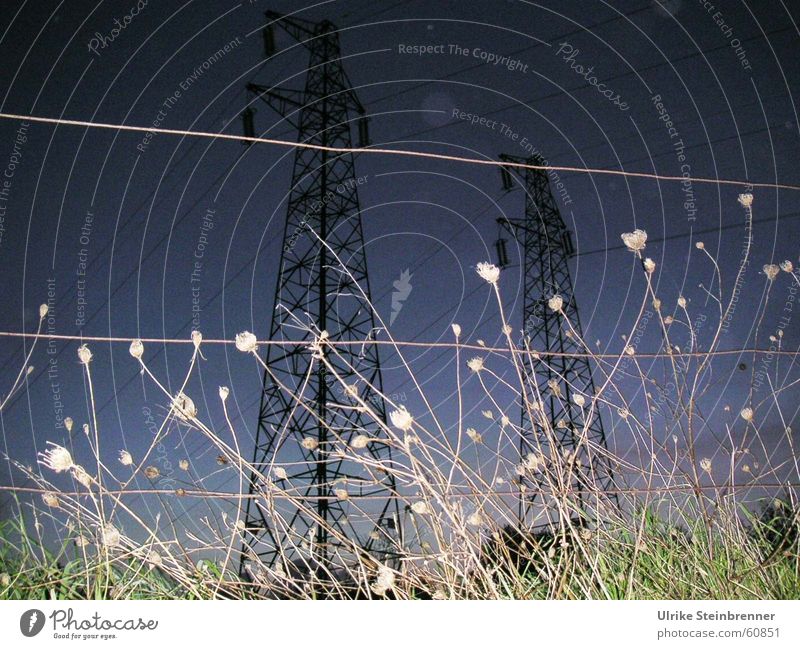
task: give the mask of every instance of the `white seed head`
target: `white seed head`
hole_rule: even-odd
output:
[[[490,410],[484,410],[483,412],[482,410],[482,415],[486,418],[490,420],[494,420],[494,415],[492,411]]]
[[[712,470],[712,461],[708,458],[703,458],[700,462],[700,466],[702,470],[710,475]]]
[[[188,460],[182,458],[179,462],[179,468],[182,470],[187,471],[189,468],[189,464]]]
[[[624,353],[629,356],[633,356],[635,353],[635,348],[631,345],[627,345],[624,350]]]
[[[452,330],[456,338],[459,338],[461,334],[461,328],[459,324],[451,324]]]
[[[748,208],[752,207],[753,199],[753,195],[750,193],[743,193],[738,196],[738,201],[743,207]]]
[[[191,339],[195,347],[195,348],[199,348],[202,342],[203,337],[201,332],[197,330],[193,330],[191,333]]]
[[[133,459],[131,454],[126,450],[119,450],[119,462],[125,466],[129,466],[133,464]]]
[[[554,295],[548,299],[548,305],[552,311],[557,312],[561,310],[563,306],[563,298],[559,295]]]
[[[484,359],[481,357],[474,357],[467,362],[468,368],[477,373],[481,371],[484,367]]]
[[[229,388],[225,386],[220,386],[219,389],[218,394],[219,392],[219,398],[224,402],[226,401],[229,395]]]
[[[479,444],[482,440],[482,436],[473,428],[467,428],[465,432],[472,441]]]
[[[629,417],[630,413],[628,409],[626,408],[620,408],[618,411],[619,416],[623,419],[627,419]]]
[[[785,260],[780,264],[780,268],[784,271],[790,274],[793,270],[793,265],[791,261],[789,260]]]
[[[502,333],[507,336],[509,336],[512,332],[513,331],[511,326],[509,325],[504,325],[502,328]]]
[[[474,512],[467,517],[467,523],[472,526],[477,527],[483,524],[483,520],[479,512]]]
[[[646,231],[639,229],[637,229],[631,232],[621,234],[621,238],[628,249],[633,252],[638,252],[644,249],[646,245],[647,235]]]
[[[390,418],[392,425],[405,432],[406,431],[410,430],[413,425],[413,418],[404,406],[402,406],[397,410],[395,410],[390,413]]]
[[[305,449],[313,451],[318,447],[318,440],[312,437],[306,437],[302,440],[301,444]]]
[[[741,410],[740,415],[744,420],[749,422],[753,421],[754,413],[751,407],[747,407]]]
[[[654,261],[650,258],[646,258],[643,263],[645,268],[646,272],[651,273],[653,273],[656,267],[656,265]]]
[[[673,323],[674,319],[671,315],[669,315],[664,318],[664,322],[666,325],[670,325]]]
[[[173,408],[178,418],[184,421],[189,421],[195,419],[197,415],[197,409],[192,399],[180,391],[173,399]]]
[[[478,275],[490,284],[496,285],[499,279],[500,273],[500,269],[493,264],[486,262],[482,262],[477,264],[476,268]]]
[[[778,275],[780,271],[780,267],[774,264],[768,264],[763,266],[763,271],[764,273],[770,281],[774,280]]]
[[[48,304],[44,303],[40,305],[39,310],[39,315],[40,319],[44,319],[48,313],[49,309]]]
[[[585,404],[585,398],[583,395],[579,394],[574,394],[573,396],[573,400],[575,404],[579,407],[583,407]]]
[[[76,481],[77,481],[85,487],[90,488],[93,481],[92,477],[88,473],[83,467],[79,465],[75,465],[72,469],[72,474]]]
[[[395,577],[393,571],[389,568],[387,566],[381,565],[378,571],[378,575],[376,581],[371,585],[371,589],[377,596],[384,596],[388,590],[394,586]]]
[[[368,436],[361,434],[353,438],[350,443],[350,446],[355,449],[361,449],[365,448],[368,444],[370,440]]]
[[[101,528],[100,535],[100,541],[102,545],[108,548],[114,548],[120,545],[121,539],[120,533],[112,524],[108,524]]]
[[[132,357],[138,360],[142,358],[144,350],[143,344],[140,338],[132,341],[129,348],[129,352]]]
[[[703,250],[705,246],[703,241],[698,241],[695,243],[695,247],[700,250]]]
[[[72,430],[74,423],[73,419],[68,416],[64,418],[64,424],[66,428],[69,434]]]
[[[60,502],[58,498],[55,493],[51,492],[45,492],[42,496],[43,501],[48,507],[57,508],[60,506]]]
[[[421,515],[425,515],[430,513],[430,509],[425,501],[419,500],[421,501],[415,501],[411,506],[412,511],[417,514]]]
[[[157,480],[160,476],[160,472],[158,468],[153,466],[149,466],[144,469],[144,475],[150,480]]]
[[[91,362],[92,358],[92,354],[88,347],[84,344],[79,347],[77,351],[79,360],[82,364],[87,365]]]
[[[677,300],[677,302],[678,306],[685,309],[687,305],[687,302],[684,296],[679,296]]]
[[[654,298],[653,303],[652,301],[653,308],[657,311],[659,311],[661,307],[661,300],[658,298]]]
[[[162,566],[162,558],[160,554],[154,550],[150,550],[147,555],[146,560],[151,570],[152,569]]]
[[[59,473],[70,470],[74,465],[70,452],[65,448],[51,443],[52,447],[41,453],[42,459],[40,463],[56,473]]]
[[[349,495],[346,489],[336,488],[338,489],[334,489],[334,495],[340,500],[347,500],[349,499]]]
[[[239,351],[247,353],[254,353],[258,348],[257,339],[255,335],[248,331],[244,331],[236,335],[235,340],[235,346]]]

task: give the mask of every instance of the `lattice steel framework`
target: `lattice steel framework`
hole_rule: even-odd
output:
[[[385,407],[375,390],[382,390],[378,345],[362,344],[375,334],[353,155],[296,148],[270,338],[299,343],[292,346],[269,346],[253,461],[257,471],[251,476],[250,493],[268,496],[269,480],[299,495],[299,504],[279,511],[289,526],[278,524],[263,505],[264,499],[248,499],[246,515],[246,543],[242,574],[256,556],[267,566],[279,565],[285,570],[334,570],[348,563],[350,542],[375,554],[387,549],[398,525],[394,483],[386,473],[336,456],[357,434],[380,438],[378,422],[362,410],[353,408],[356,401],[342,386],[353,385],[362,399],[384,420]],[[248,84],[254,100],[262,100],[298,129],[298,141],[332,147],[352,147],[351,124],[359,124],[362,141],[366,138],[364,111],[343,69],[337,30],[329,20],[315,23],[267,11],[266,50],[274,47],[273,27],[280,27],[311,53],[303,91]],[[355,344],[336,348],[336,352],[324,352],[338,379],[308,346],[314,336],[305,325],[318,334],[326,330],[330,341],[351,341]],[[388,446],[372,441],[361,453],[384,465],[391,460]],[[253,108],[248,108],[243,115],[245,130],[253,128]],[[269,468],[280,461],[289,475],[284,479]],[[348,500],[335,496],[342,488],[348,492]]]
[[[579,342],[583,335],[568,262],[574,252],[571,237],[552,194],[547,170],[516,167],[502,167],[502,180],[506,190],[522,185],[526,193],[524,219],[498,219],[498,223],[520,243],[523,253],[522,270],[524,281],[523,319],[524,342],[540,357],[527,356],[524,365],[526,382],[532,389],[534,385],[542,399],[546,418],[553,435],[548,435],[541,421],[532,421],[527,408],[522,408],[520,450],[523,463],[530,453],[541,453],[548,459],[552,451],[567,452],[580,459],[580,466],[573,462],[572,483],[558,487],[577,489],[580,494],[589,486],[605,491],[613,485],[613,475],[607,452],[606,437],[599,409],[590,407],[595,390],[590,364],[585,356],[554,356],[552,352],[586,354],[587,348]],[[540,516],[547,507],[536,490],[550,488],[527,472],[521,483],[534,489],[521,489],[520,519],[552,523],[555,516]],[[502,161],[541,166],[546,164],[540,156],[525,158],[504,154],[499,157]],[[548,299],[559,294],[563,300],[563,316],[548,308]],[[572,399],[577,393],[585,397],[585,404],[582,408]]]

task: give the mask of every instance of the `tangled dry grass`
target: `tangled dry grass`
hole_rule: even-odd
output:
[[[592,441],[585,430],[575,430],[576,448],[560,450],[546,404],[565,397],[556,385],[545,395],[526,375],[525,362],[548,363],[548,354],[517,343],[503,309],[501,271],[490,264],[478,264],[477,272],[495,295],[504,346],[462,341],[461,326],[452,324],[458,421],[444,422],[403,357],[403,346],[388,338],[427,409],[415,412],[372,385],[390,417],[350,384],[339,385],[352,407],[367,415],[381,434],[353,431],[343,437],[332,424],[324,448],[313,438],[285,439],[301,446],[324,463],[341,458],[361,468],[360,480],[328,485],[327,496],[339,500],[355,533],[352,538],[331,527],[326,549],[291,527],[291,513],[298,510],[323,526],[316,503],[291,477],[295,467],[277,452],[268,464],[253,464],[228,411],[230,388],[218,388],[226,426],[215,428],[205,421],[187,390],[205,344],[198,331],[183,385],[172,394],[146,364],[142,340],[134,340],[128,349],[149,382],[161,392],[165,409],[150,449],[141,457],[105,446],[96,413],[92,350],[84,344],[77,351],[89,390],[92,417],[82,427],[92,456],[76,457],[65,447],[51,443],[36,468],[11,460],[34,486],[15,493],[19,516],[3,524],[0,596],[8,598],[466,598],[797,598],[800,594],[800,511],[795,494],[800,475],[791,427],[797,382],[776,363],[765,375],[771,389],[759,402],[752,390],[746,404],[729,406],[722,386],[711,377],[730,371],[719,345],[749,253],[749,241],[735,281],[725,286],[715,259],[698,242],[717,278],[715,329],[705,330],[702,344],[687,300],[680,295],[669,309],[652,284],[656,263],[643,255],[648,235],[639,230],[622,235],[625,244],[641,263],[640,305],[619,354],[596,354],[564,314],[561,295],[546,296],[548,308],[561,315],[564,329],[593,360],[597,387],[594,394],[574,393],[573,402],[586,413],[603,412],[609,439],[626,441],[607,448]],[[148,490],[162,498],[163,510],[155,518],[130,505],[136,477],[159,478],[151,457],[176,420],[213,445],[220,465],[235,473],[238,490],[216,492],[198,477],[182,488]],[[220,515],[203,519],[206,537],[188,535],[169,518],[170,499],[200,499]],[[308,353],[337,381],[343,358],[339,343],[309,326]],[[395,516],[387,527],[368,488],[391,475]],[[661,344],[654,355],[637,350],[635,335],[645,317],[653,317]],[[537,448],[519,457],[520,425],[514,423],[522,408],[536,427]],[[484,429],[467,425],[464,382],[479,390]],[[800,284],[800,279],[789,261],[763,267],[768,284]],[[247,525],[243,511],[250,498],[271,523],[271,541]],[[241,332],[232,343],[268,373],[255,334]],[[64,544],[55,548],[41,535],[45,518],[63,530]],[[600,488],[594,472],[598,463],[612,468],[612,488]],[[257,552],[259,542],[272,544],[277,560],[265,563]],[[391,461],[382,461],[368,451],[372,444],[391,448]],[[32,349],[8,396],[21,387]],[[752,198],[739,199],[748,219],[752,219]],[[313,411],[314,403],[299,397],[296,406]],[[765,436],[777,420],[783,426],[777,435]],[[780,354],[782,330],[771,336]],[[353,538],[372,539],[368,547]]]

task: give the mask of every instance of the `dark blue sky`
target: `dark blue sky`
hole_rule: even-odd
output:
[[[758,2],[636,1],[327,1],[308,7],[296,2],[185,2],[110,2],[7,1],[0,22],[2,112],[239,134],[247,81],[301,87],[308,54],[279,31],[277,56],[264,63],[260,29],[265,8],[331,21],[340,27],[345,68],[371,118],[372,143],[492,159],[502,152],[526,156],[533,146],[553,164],[798,184],[798,2]],[[293,154],[290,149],[160,135],[154,136],[0,120],[0,168],[8,181],[1,199],[2,331],[31,331],[51,287],[55,330],[64,334],[187,338],[196,326],[208,338],[231,338],[243,328],[268,335]],[[497,341],[500,323],[491,293],[474,272],[474,264],[492,257],[499,215],[522,216],[523,194],[502,192],[499,174],[489,167],[371,154],[356,159],[373,301],[384,320],[391,318],[393,283],[408,269],[412,287],[390,329],[397,340],[451,341],[450,323],[459,322],[469,340]],[[578,248],[572,271],[586,338],[612,354],[621,350],[643,296],[644,277],[618,236],[638,226],[650,234],[647,254],[657,261],[657,292],[669,309],[684,294],[701,338],[713,329],[716,310],[699,285],[712,286],[713,266],[693,246],[700,239],[719,263],[726,292],[731,291],[745,235],[737,188],[563,173],[563,214]],[[3,444],[11,456],[29,464],[48,441],[66,440],[58,418],[70,414],[79,426],[87,419],[87,394],[73,344],[55,343],[51,355],[45,340],[35,352],[29,384],[2,414]],[[737,309],[720,347],[768,346],[790,294],[788,275],[775,282],[758,342],[752,332],[767,287],[762,264],[797,258],[800,202],[797,192],[755,191],[753,246]],[[140,455],[152,440],[147,412],[162,413],[164,400],[141,380],[125,345],[92,345],[103,444],[110,463],[121,447]],[[211,348],[188,389],[213,426],[221,427],[216,386],[231,385],[240,445],[251,448],[261,378],[256,365],[233,349]],[[754,366],[749,356],[722,361],[713,381],[721,381],[706,414],[716,435],[743,405]],[[453,417],[454,366],[451,351],[409,349],[408,359],[445,421]],[[235,486],[203,439],[176,431],[164,445],[162,467],[189,457],[193,475],[213,475],[207,484]],[[173,391],[181,383],[191,348],[146,347],[149,366]],[[422,405],[397,357],[383,356],[384,385],[414,412]],[[4,392],[21,364],[23,348],[18,340],[0,340],[0,375]],[[511,267],[500,280],[513,325],[522,326],[519,270]],[[295,139],[290,126],[261,104],[255,117],[259,135]],[[468,423],[482,427],[480,390],[467,384]],[[650,325],[638,346],[655,352],[661,339]],[[796,322],[784,327],[784,349],[798,348]],[[81,433],[74,442],[77,457],[88,459]],[[198,250],[202,255],[202,272],[191,281]],[[710,431],[704,443],[713,451],[718,445]],[[13,481],[4,462],[2,484]],[[56,390],[64,412],[52,406]]]

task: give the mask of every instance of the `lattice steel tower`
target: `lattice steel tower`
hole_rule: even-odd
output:
[[[520,452],[523,462],[529,453],[543,453],[548,458],[553,441],[562,451],[574,452],[581,461],[582,468],[575,467],[571,484],[558,486],[582,491],[591,485],[604,491],[612,486],[613,476],[606,448],[606,437],[599,411],[590,407],[595,390],[591,368],[586,356],[559,356],[551,353],[584,354],[588,351],[577,339],[583,337],[568,261],[575,254],[570,235],[551,191],[547,170],[508,166],[501,168],[503,187],[509,190],[521,185],[526,194],[524,219],[498,219],[498,223],[520,243],[523,252],[522,269],[524,284],[523,314],[524,336],[530,349],[539,353],[539,359],[527,357],[524,364],[526,385],[538,387],[553,435],[547,436],[540,422],[531,421],[527,408],[522,406]],[[526,521],[535,507],[546,508],[536,490],[550,488],[531,477],[520,482],[534,488],[520,491],[520,521]],[[539,156],[524,158],[502,154],[500,160],[544,167],[545,161]],[[556,294],[563,298],[563,316],[548,308],[548,300]],[[501,237],[497,245],[500,266],[507,264],[504,241]],[[585,405],[582,409],[572,399],[577,392],[585,397]],[[564,320],[566,316],[575,333],[571,334]],[[587,437],[582,441],[578,435],[585,429]]]
[[[337,569],[348,562],[347,541],[378,554],[388,546],[397,524],[394,484],[384,471],[368,469],[336,456],[357,434],[379,437],[379,425],[361,410],[353,409],[354,399],[342,389],[342,384],[353,385],[361,397],[384,419],[386,407],[370,386],[383,391],[377,345],[363,344],[375,335],[374,315],[369,303],[369,284],[353,155],[313,149],[296,148],[270,338],[299,344],[268,347],[253,463],[258,471],[251,476],[250,494],[264,494],[265,476],[300,496],[300,505],[279,511],[289,525],[278,525],[262,505],[262,499],[248,499],[246,517],[246,544],[241,572],[247,573],[247,563],[257,555],[267,566],[278,564],[291,569]],[[362,146],[367,145],[367,118],[342,66],[338,32],[329,20],[316,23],[267,11],[264,41],[267,59],[274,53],[274,29],[279,26],[311,54],[303,91],[247,84],[254,100],[263,100],[298,130],[298,142],[338,148],[352,148],[351,125],[357,125]],[[308,347],[314,335],[297,325],[308,324],[317,334],[326,330],[330,341],[353,341],[325,355],[340,376],[337,381]],[[361,450],[374,460],[390,462],[389,447],[376,442]],[[242,115],[246,134],[254,134],[253,107],[248,107]],[[276,458],[289,473],[285,480],[269,471]],[[335,496],[342,488],[348,492],[348,500]]]

